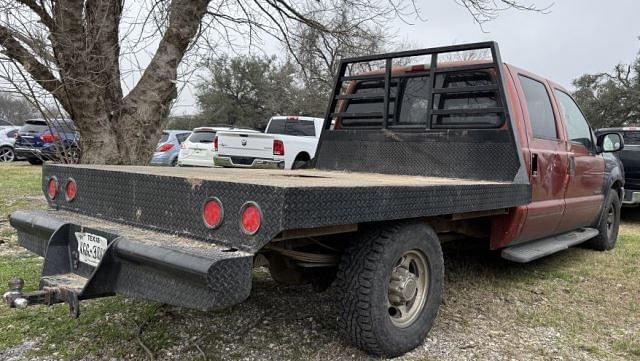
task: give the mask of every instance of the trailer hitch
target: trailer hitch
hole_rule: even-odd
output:
[[[7,305],[11,308],[23,309],[29,306],[39,304],[50,305],[66,302],[69,306],[69,315],[74,318],[78,318],[80,314],[79,300],[78,293],[73,290],[62,287],[42,287],[41,290],[23,293],[24,280],[20,278],[12,278],[9,282],[9,291],[3,294],[3,298]]]

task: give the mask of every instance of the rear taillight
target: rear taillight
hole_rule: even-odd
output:
[[[56,135],[49,132],[48,132],[41,135],[40,138],[43,142],[48,143],[53,142],[60,139],[59,136]]]
[[[65,188],[65,197],[67,202],[70,202],[74,200],[77,192],[77,185],[75,181],[71,178],[70,177],[67,181]]]
[[[58,183],[56,177],[51,177],[53,178],[50,178],[47,184],[47,194],[49,198],[49,199],[54,200],[57,195]]]
[[[210,198],[204,203],[203,208],[203,213],[202,217],[205,224],[208,228],[215,228],[219,227],[223,220],[224,214],[222,204],[219,199],[214,197],[215,198]]]
[[[214,140],[214,151],[218,152],[216,151],[218,151],[218,137],[219,136],[215,135]]]
[[[273,155],[283,156],[285,155],[285,151],[283,142],[280,140],[274,140],[273,143]]]
[[[241,225],[243,232],[249,235],[255,234],[259,229],[261,225],[261,213],[260,209],[256,203],[252,202],[248,202],[242,207],[241,216]]]
[[[158,148],[158,151],[161,152],[165,152],[173,148],[174,146],[175,145],[170,143],[166,143],[164,144]]]

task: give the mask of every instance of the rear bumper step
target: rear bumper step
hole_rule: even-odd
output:
[[[73,305],[82,300],[118,294],[152,300],[173,305],[202,310],[221,309],[243,301],[248,297],[251,289],[251,274],[253,254],[201,241],[109,222],[65,211],[48,210],[16,211],[11,215],[10,222],[18,231],[18,241],[24,247],[45,258],[39,292],[23,293],[18,281],[10,283],[11,290],[5,294],[5,300],[12,308],[38,304],[69,303],[71,314],[77,316],[80,311]],[[84,262],[80,259],[77,233],[88,233],[107,239],[107,248],[96,266]]]
[[[521,244],[516,245],[503,249],[501,254],[502,258],[519,263],[526,263],[534,260],[569,248],[584,242],[598,235],[598,230],[591,228],[585,228],[578,230]]]

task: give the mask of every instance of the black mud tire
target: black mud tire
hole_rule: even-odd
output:
[[[585,246],[592,249],[600,251],[612,250],[616,244],[619,229],[621,212],[621,202],[618,194],[616,190],[612,188],[607,196],[597,227],[599,234],[595,237],[585,243]]]
[[[39,165],[43,164],[43,160],[39,158],[38,158],[31,157],[26,160],[32,165]]]
[[[401,355],[420,345],[432,327],[437,315],[442,296],[444,272],[444,265],[441,247],[438,237],[431,227],[422,223],[400,223],[373,227],[365,230],[348,246],[343,255],[337,272],[335,284],[339,295],[338,316],[338,329],[349,343],[369,353],[376,355],[393,357]],[[387,301],[390,275],[397,259],[409,250],[420,250],[427,260],[429,273],[426,299],[423,307],[411,324],[403,328],[397,327],[391,320]]]

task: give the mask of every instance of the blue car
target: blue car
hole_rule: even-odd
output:
[[[154,154],[150,163],[150,165],[161,166],[177,166],[178,157],[182,143],[188,138],[192,131],[184,130],[164,130],[161,138],[159,141]]]
[[[57,119],[51,120],[49,124],[43,119],[32,119],[26,121],[19,131],[14,146],[16,156],[24,158],[31,164],[42,164],[43,161],[48,160],[60,161],[67,163],[74,163],[78,161],[79,155],[79,134],[76,130],[71,120],[65,119]]]

